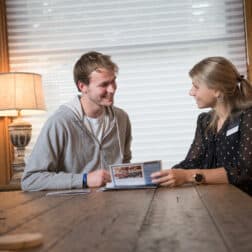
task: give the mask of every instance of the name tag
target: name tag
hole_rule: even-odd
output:
[[[237,132],[238,132],[239,126],[240,125],[238,125],[234,127],[228,130],[227,129],[226,136],[227,136],[231,135]]]

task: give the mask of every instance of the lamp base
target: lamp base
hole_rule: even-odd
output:
[[[22,176],[25,166],[24,160],[20,160],[20,163],[18,159],[15,159],[12,164],[12,167],[13,175],[10,182],[10,185],[20,185]]]
[[[12,165],[12,167],[13,175],[11,179],[10,184],[20,184],[21,182],[22,173],[23,173],[25,166],[24,158],[25,154],[25,148],[28,144],[30,140],[31,136],[32,127],[30,123],[23,121],[21,117],[17,118],[13,123],[8,126],[12,144],[13,144],[15,148],[14,159]]]

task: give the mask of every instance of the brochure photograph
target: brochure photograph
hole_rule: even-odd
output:
[[[139,163],[130,163],[122,164],[110,165],[110,167],[111,183],[106,184],[106,188],[135,188],[156,187],[156,185],[152,183],[150,175],[154,172],[161,170],[161,160],[156,160],[158,161],[151,161]]]

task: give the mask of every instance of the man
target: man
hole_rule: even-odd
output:
[[[61,106],[48,120],[45,124],[40,134],[26,165],[21,184],[23,190],[28,191],[82,188],[89,187],[99,187],[104,185],[110,181],[110,175],[108,170],[109,164],[124,163],[130,162],[131,158],[131,125],[127,114],[122,110],[113,106],[114,96],[116,89],[116,75],[118,71],[117,65],[111,61],[110,57],[97,52],[90,52],[81,56],[74,66],[74,78],[77,88],[81,93],[70,102]]]

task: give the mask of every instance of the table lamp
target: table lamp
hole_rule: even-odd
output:
[[[39,111],[45,110],[45,104],[42,85],[41,79],[41,75],[33,73],[15,72],[9,72],[7,73],[0,73],[0,116],[16,117],[11,124],[8,125],[11,142],[14,146],[16,151],[14,153],[14,159],[12,163],[12,173],[13,173],[10,184],[19,184],[25,165],[24,159],[25,153],[25,148],[28,144],[31,138],[32,126],[29,122],[24,121],[22,118],[23,115],[31,115],[35,114]]]

